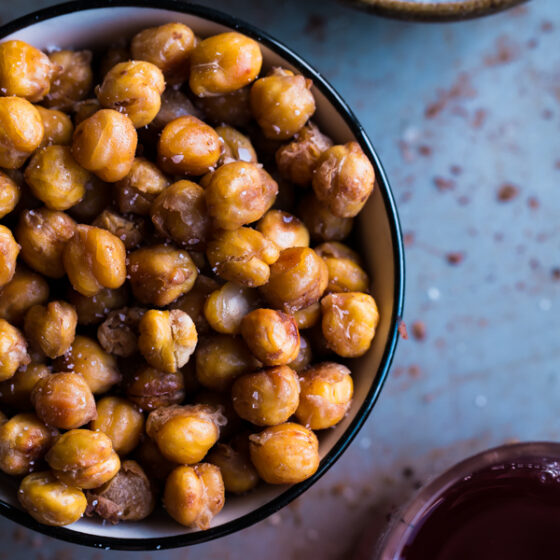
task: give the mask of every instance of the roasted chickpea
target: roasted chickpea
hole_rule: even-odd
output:
[[[100,102],[95,98],[91,98],[75,103],[73,108],[74,116],[73,114],[74,121],[74,125],[77,126],[82,122],[91,116],[102,108]]]
[[[299,373],[309,366],[312,360],[312,350],[310,342],[304,337],[300,335],[300,348],[298,354],[294,360],[287,365],[294,370]]]
[[[125,46],[124,42],[120,42],[114,45],[113,45],[107,49],[100,60],[99,71],[100,76],[104,77],[116,64],[128,61],[132,59],[129,49]]]
[[[69,485],[85,489],[97,488],[112,479],[120,469],[120,459],[113,449],[111,439],[102,432],[85,429],[73,429],[59,436],[46,455],[46,460],[57,479]]]
[[[190,55],[195,46],[196,40],[194,33],[187,25],[176,22],[142,30],[133,37],[131,44],[131,54],[134,59],[147,61],[157,66],[163,73],[168,84],[178,84],[184,82],[188,76]]]
[[[28,100],[18,97],[0,97],[0,167],[8,169],[16,169],[22,166],[30,155],[38,148],[42,141],[44,133],[43,121],[39,112]]]
[[[139,249],[133,252],[129,256],[128,272],[134,296],[142,303],[158,306],[163,306],[167,305],[192,288],[198,273],[195,265],[187,252],[163,245],[155,245],[150,247]]]
[[[231,126],[223,125],[215,129],[223,142],[223,151],[221,159],[221,163],[228,163],[234,161],[241,161],[255,163],[258,161],[257,155],[249,138]]]
[[[222,509],[225,503],[225,490],[223,480],[220,469],[215,465],[207,463],[199,463],[193,467],[195,471],[201,480],[204,487],[205,499],[205,504],[196,522],[200,528],[208,528],[214,516],[218,514]]]
[[[233,127],[239,127],[243,128],[247,126],[252,118],[250,103],[250,87],[248,86],[236,90],[228,94],[199,98],[196,103],[203,111],[206,119],[217,125],[225,123]]]
[[[205,97],[229,93],[239,89],[253,82],[260,72],[262,64],[262,54],[258,43],[245,35],[235,32],[227,32],[204,39],[197,45],[191,55],[191,69],[189,81],[190,88],[197,97]]]
[[[74,289],[83,295],[91,297],[98,293],[104,288],[117,289],[126,281],[126,251],[123,242],[111,233],[103,229],[85,225],[78,225],[72,238],[65,246],[63,256],[64,268]]]
[[[335,257],[323,257],[328,269],[329,275],[329,281],[326,291],[335,293],[344,292],[367,292],[369,289],[370,282],[367,274],[360,265],[351,259]]]
[[[281,250],[292,247],[305,247],[309,246],[309,233],[306,227],[297,217],[282,210],[269,210],[257,224],[256,229],[262,233],[266,238],[275,243],[279,250]]]
[[[105,208],[111,204],[112,198],[113,185],[104,182],[94,175],[90,174],[90,178],[85,185],[85,194],[81,201],[69,209],[68,212],[74,219],[81,223],[91,223]]]
[[[14,210],[20,199],[21,194],[19,186],[6,174],[0,171],[0,218],[2,218]]]
[[[270,265],[277,260],[279,254],[275,244],[267,239],[257,231],[250,228],[240,228],[234,231],[224,231],[217,233],[213,240],[208,245],[207,254],[208,260],[214,272],[224,279],[250,287],[262,286],[268,282],[270,274]]]
[[[204,189],[195,183],[187,180],[180,180],[170,186],[156,198],[151,208],[151,219],[159,233],[193,250],[203,249],[209,235],[210,223],[207,210]]]
[[[103,350],[95,340],[81,335],[75,337],[70,348],[60,359],[55,362],[60,371],[70,371],[83,377],[83,378],[93,394],[101,394],[107,392],[117,383],[122,379],[115,358]]]
[[[111,311],[120,308],[126,304],[128,300],[128,290],[124,286],[115,290],[108,289],[104,289],[92,297],[85,296],[71,289],[67,296],[69,302],[75,307],[78,317],[78,323],[82,325],[90,325],[99,323],[104,320]]]
[[[22,266],[18,266],[11,281],[0,289],[0,318],[4,319],[11,323],[18,324],[22,323],[24,316],[28,309],[35,305],[39,305],[44,303],[48,300],[49,292],[49,286],[43,277],[30,271],[26,268]]]
[[[150,124],[150,128],[159,131],[172,121],[180,117],[191,115],[196,117],[202,119],[201,111],[196,108],[188,97],[178,89],[167,88],[162,95],[161,100],[161,107],[159,112]]]
[[[227,392],[218,392],[205,389],[196,393],[193,398],[193,402],[197,404],[207,405],[220,412],[223,415],[224,419],[220,426],[220,441],[231,441],[233,437],[240,432],[244,426],[244,421],[236,412],[233,406],[231,395]]]
[[[287,312],[291,313],[310,306],[318,301],[325,291],[328,281],[328,270],[324,261],[310,248],[299,248],[295,247],[282,250],[278,259],[270,268],[270,281],[260,289],[265,298],[270,304]]]
[[[18,499],[24,509],[38,522],[46,525],[55,526],[69,525],[79,520],[85,512],[87,505],[86,497],[80,489],[67,485],[60,481],[50,472],[37,472],[27,476],[22,480],[18,492]]]
[[[137,134],[132,122],[127,116],[112,109],[101,109],[81,122],[74,131],[72,145],[72,153],[77,162],[86,169],[96,174],[101,180],[109,182],[116,182],[124,178],[131,170],[137,145]]]
[[[131,250],[139,246],[144,238],[146,231],[145,223],[139,218],[127,218],[111,210],[104,210],[92,223],[93,226],[107,230],[122,241],[127,250]]]
[[[251,490],[256,487],[259,481],[258,475],[250,460],[248,454],[243,453],[229,445],[218,443],[207,456],[208,462],[215,465],[219,468],[222,475],[225,491],[237,494],[242,494]]]
[[[45,99],[45,104],[47,107],[67,111],[71,110],[76,102],[83,100],[90,93],[93,82],[93,74],[91,66],[92,52],[87,50],[81,51],[60,50],[53,52],[48,56],[57,69],[57,73],[51,84],[50,90]]]
[[[96,90],[97,97],[101,105],[110,109],[114,109],[127,115],[132,122],[135,128],[140,128],[149,124],[159,112],[161,104],[161,95],[165,88],[165,79],[160,69],[150,62],[135,60],[117,63],[105,76],[102,83]]]
[[[294,484],[307,479],[315,473],[319,465],[318,440],[312,431],[298,424],[290,422],[270,427],[259,433],[249,436],[251,459],[260,477],[270,484]]]
[[[260,219],[273,204],[278,191],[278,185],[266,171],[254,163],[238,161],[223,165],[214,172],[206,189],[208,212],[216,227],[228,230],[233,230]]]
[[[50,375],[50,369],[45,365],[40,363],[32,362],[19,368],[13,376],[7,380],[0,383],[0,403],[14,409],[27,411],[33,409],[31,401],[31,393],[34,387],[39,380]]]
[[[46,306],[40,305],[35,305],[28,310],[25,317],[24,331],[31,344],[38,348],[49,358],[55,358],[64,354],[70,347],[74,340],[78,317],[76,311],[72,305],[63,301],[51,301]]]
[[[135,452],[135,456],[144,469],[146,470],[152,480],[158,482],[166,478],[169,474],[177,466],[174,462],[169,461],[162,455],[154,441],[149,438],[145,438]]]
[[[183,375],[179,372],[163,372],[147,366],[144,366],[127,379],[125,379],[125,390],[127,398],[144,410],[149,411],[173,405],[182,402],[185,396]]]
[[[319,256],[325,259],[330,258],[337,258],[350,260],[361,266],[362,264],[362,260],[358,253],[343,243],[334,241],[323,243],[314,248]]]
[[[167,372],[175,372],[187,363],[195,349],[198,338],[194,323],[187,313],[180,310],[163,311],[155,310],[149,310],[143,316],[139,324],[138,348],[148,363],[157,369]]]
[[[341,241],[347,237],[352,229],[353,225],[353,218],[344,218],[334,215],[329,209],[326,203],[320,201],[313,195],[309,195],[303,199],[299,207],[299,215],[309,230],[311,238],[317,241]]]
[[[142,308],[136,307],[127,308],[125,307],[110,312],[105,320],[99,327],[97,333],[98,340],[106,352],[122,357],[130,357],[138,351],[139,323],[146,310]]]
[[[337,354],[344,357],[359,357],[366,353],[371,345],[379,319],[379,313],[374,299],[369,294],[354,292],[332,293],[326,296],[321,300],[322,314],[322,331],[329,347]]]
[[[28,413],[16,415],[0,426],[0,470],[7,474],[14,476],[20,476],[26,474],[32,470],[35,463],[42,458],[52,444],[56,431],[43,424],[34,414]]]
[[[42,141],[39,147],[43,147],[51,145],[70,145],[72,140],[73,130],[73,126],[71,118],[66,114],[60,111],[52,109],[48,109],[38,105],[36,107],[40,114],[43,123],[44,133]]]
[[[203,175],[216,165],[222,151],[222,144],[218,135],[211,127],[192,115],[186,115],[169,122],[164,128],[158,141],[158,164],[167,173],[179,175],[187,174],[192,175]]]
[[[308,307],[301,309],[297,311],[293,314],[297,325],[299,330],[307,329],[312,327],[319,323],[321,316],[321,309],[320,304],[321,303],[317,302]]]
[[[350,142],[346,144],[334,146],[323,152],[318,161],[314,172],[312,184],[317,199],[327,204],[329,209],[334,215],[344,218],[351,218],[357,215],[362,209],[374,188],[375,176],[373,166],[357,142]]]
[[[236,379],[232,387],[232,397],[234,408],[238,415],[254,424],[261,426],[277,425],[287,421],[295,412],[298,406],[300,388],[296,372],[287,366],[278,366],[243,375]]]
[[[15,274],[17,257],[20,251],[20,246],[18,245],[11,232],[7,227],[0,225],[0,289],[11,282]]]
[[[6,96],[19,96],[33,102],[41,101],[48,92],[51,87],[51,80],[55,72],[55,65],[50,61],[49,57],[36,48],[20,40],[11,40],[0,43],[0,92]]]
[[[144,418],[142,414],[135,405],[122,398],[112,396],[108,396],[97,402],[97,418],[92,421],[89,428],[94,431],[100,431],[107,435],[112,441],[113,448],[119,455],[123,456],[127,455],[137,447],[142,437],[144,426]]]
[[[97,416],[95,401],[92,393],[83,377],[75,373],[64,372],[49,375],[37,381],[31,393],[31,400],[37,415],[46,424],[62,429],[70,430],[85,425]]]
[[[21,332],[15,327],[3,319],[0,319],[0,382],[9,379],[16,373],[18,368],[31,362],[27,350],[27,343]]]

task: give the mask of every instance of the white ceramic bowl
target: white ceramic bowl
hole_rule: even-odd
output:
[[[141,29],[173,21],[180,21],[192,27],[199,36],[207,36],[234,28],[258,40],[262,47],[266,68],[276,65],[292,68],[313,80],[317,111],[314,119],[324,131],[338,143],[356,140],[374,164],[378,183],[357,224],[367,268],[373,281],[372,291],[380,310],[381,319],[372,348],[364,357],[349,364],[353,372],[355,395],[351,409],[345,419],[333,429],[320,434],[321,464],[316,474],[305,482],[292,486],[262,486],[247,495],[228,499],[225,508],[213,521],[211,528],[205,531],[189,530],[172,521],[166,514],[156,515],[143,522],[106,525],[94,519],[84,519],[67,528],[53,528],[38,524],[19,507],[16,498],[16,483],[5,478],[0,479],[0,513],[21,524],[54,537],[94,547],[143,550],[176,547],[206,541],[238,530],[262,519],[284,506],[312,485],[338,458],[359,430],[374,405],[388,372],[398,338],[397,328],[404,300],[404,265],[401,233],[396,208],[387,179],[370,141],[352,113],[332,87],[312,68],[296,54],[264,33],[230,16],[205,8],[171,0],[135,1],[94,1],[83,0],[41,10],[0,27],[0,40],[21,39],[41,49],[105,47],[122,37],[130,37]]]

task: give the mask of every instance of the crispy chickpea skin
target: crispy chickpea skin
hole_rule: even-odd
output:
[[[108,391],[122,379],[115,358],[103,350],[95,340],[78,334],[73,341],[68,351],[55,362],[55,366],[61,371],[69,371],[81,375],[93,394],[102,394]]]
[[[44,130],[43,122],[39,112],[28,100],[18,97],[0,97],[0,167],[8,169],[16,169],[21,167],[29,156],[37,149],[43,140]]]
[[[132,122],[135,128],[140,128],[149,124],[155,117],[159,111],[161,104],[161,95],[165,88],[165,79],[160,69],[155,65],[145,61],[132,60],[116,64],[105,76],[102,83],[96,90],[97,98],[102,106],[110,109],[114,109],[127,115]]]
[[[101,109],[81,122],[74,131],[72,145],[72,153],[77,162],[86,169],[96,174],[101,180],[109,182],[116,182],[124,178],[130,171],[133,163],[137,144],[137,133],[131,120],[127,116],[112,109]]]
[[[20,189],[16,183],[7,175],[0,171],[0,218],[2,218],[14,210],[20,199]]]
[[[204,314],[209,324],[214,331],[226,334],[239,334],[243,317],[257,306],[257,295],[255,291],[232,282],[228,282],[208,296],[204,305]]]
[[[213,240],[208,244],[207,255],[208,260],[214,272],[223,279],[238,283],[248,287],[258,287],[267,283],[270,276],[270,267],[278,258],[279,254],[276,245],[267,239],[258,231],[246,227],[231,231],[222,231],[216,234]]]
[[[162,407],[151,412],[146,423],[146,432],[156,443],[163,456],[169,460],[181,464],[193,464],[202,460],[219,438],[220,426],[225,419],[219,411],[209,406],[203,405],[187,405],[183,406],[176,406]]]
[[[286,249],[292,247],[305,247],[309,246],[310,237],[306,226],[295,216],[287,212],[280,210],[269,210],[257,224],[256,229],[262,233],[266,238],[275,243],[279,250]]]
[[[234,494],[242,494],[251,490],[256,487],[259,481],[258,475],[247,454],[235,449],[230,445],[218,443],[207,456],[207,462],[215,465],[219,468],[222,475],[225,490]]]
[[[33,102],[41,101],[48,92],[51,86],[51,80],[56,70],[55,66],[50,60],[48,56],[36,48],[20,40],[11,40],[0,43],[0,92],[6,96],[19,96]]]
[[[175,119],[167,124],[163,129],[157,146],[158,156],[158,163],[162,170],[170,174],[181,175],[187,174],[199,176],[204,174],[216,165],[222,152],[222,144],[218,135],[211,127],[192,115],[186,115]]]
[[[334,215],[344,218],[351,218],[357,215],[362,209],[374,188],[375,176],[373,166],[357,142],[350,142],[346,144],[334,146],[325,151],[320,157],[315,168],[312,183],[316,197],[327,204],[329,209]]]
[[[21,332],[15,327],[3,319],[0,319],[0,382],[9,379],[16,373],[18,368],[31,362],[27,350],[27,343]]]
[[[254,83],[251,89],[250,99],[253,115],[261,128],[265,137],[271,139],[286,140],[292,137],[304,127],[307,121],[315,111],[315,101],[311,91],[312,81],[301,75],[296,75],[288,70],[280,68],[274,68],[268,76],[261,78]]]
[[[197,99],[197,105],[204,113],[205,118],[216,125],[226,124],[233,127],[246,127],[252,119],[250,104],[250,85],[224,95],[217,95],[209,97],[205,97]]]
[[[7,380],[0,383],[0,403],[9,407],[22,411],[28,411],[33,409],[31,401],[31,393],[34,387],[39,380],[50,375],[50,368],[44,364],[32,362],[20,367],[12,377]]]
[[[299,373],[309,366],[313,358],[311,345],[308,339],[303,336],[300,336],[300,348],[298,354],[294,360],[287,365],[294,370]]]
[[[30,308],[25,316],[24,331],[31,344],[38,348],[47,356],[52,359],[63,355],[70,347],[74,340],[77,323],[77,314],[73,306],[63,301],[51,301],[46,306],[36,305]]]
[[[230,392],[219,392],[204,389],[195,393],[193,400],[197,404],[207,405],[220,412],[223,416],[225,420],[220,424],[220,440],[230,442],[240,431],[244,426],[244,420],[236,413],[232,402]]]
[[[123,285],[126,279],[126,251],[123,242],[111,233],[103,229],[85,225],[78,225],[72,238],[65,246],[63,256],[64,268],[74,289],[83,295],[90,297],[95,295],[105,288],[116,289]]]
[[[44,129],[44,133],[42,141],[39,147],[43,147],[51,145],[70,145],[72,141],[72,137],[74,128],[71,119],[66,113],[53,109],[48,109],[38,105],[35,107],[39,112],[41,117]]]
[[[73,429],[59,436],[46,455],[46,460],[57,479],[69,485],[84,489],[97,488],[112,479],[120,469],[120,459],[113,449],[111,439],[105,434],[99,431],[94,431],[86,429]]]
[[[318,440],[312,431],[298,424],[290,422],[270,427],[259,433],[249,436],[251,459],[260,477],[270,484],[295,484],[307,479],[315,473],[319,465]]]
[[[27,413],[16,415],[0,426],[0,470],[7,474],[14,476],[20,476],[26,474],[32,470],[35,463],[42,458],[50,447],[57,432],[43,424],[33,413]]]
[[[278,185],[266,171],[254,163],[238,161],[223,165],[214,172],[206,189],[208,212],[216,227],[228,230],[234,230],[244,225],[259,220],[274,203],[278,190]]]
[[[297,357],[300,345],[299,333],[295,319],[290,315],[276,310],[260,308],[253,311],[244,316],[241,322],[241,334],[254,356],[265,365],[271,366],[284,365],[289,363]]]
[[[35,305],[39,305],[44,303],[48,300],[49,294],[49,285],[43,277],[33,272],[22,266],[18,266],[11,281],[0,290],[0,318],[4,319],[11,323],[18,324],[22,323],[24,316],[28,309]]]
[[[325,291],[328,281],[328,269],[323,260],[310,248],[294,248],[282,250],[278,259],[270,268],[270,278],[268,283],[261,287],[261,292],[270,304],[287,312],[292,313],[310,306],[318,301]]]
[[[102,108],[97,98],[91,98],[75,103],[73,109],[73,117],[74,125],[77,126],[82,122],[91,116]]]
[[[149,310],[143,316],[139,324],[139,330],[138,347],[141,353],[149,364],[159,370],[172,373],[183,367],[189,360],[195,349],[198,339],[194,323],[187,313],[180,310],[163,311],[157,310]]]
[[[123,456],[127,455],[135,449],[140,442],[144,428],[144,418],[142,414],[136,406],[125,399],[114,396],[108,396],[97,402],[97,418],[91,422],[90,429],[94,431],[100,431],[107,435],[112,441],[113,448],[119,455]]]
[[[327,288],[327,293],[352,292],[365,292],[369,291],[370,280],[367,274],[360,265],[351,259],[336,257],[323,257],[328,269],[329,275],[329,280]]]
[[[163,372],[145,365],[127,379],[125,379],[125,392],[128,399],[139,406],[143,410],[149,411],[173,405],[182,402],[185,396],[184,383],[184,379],[181,372]]]
[[[76,102],[83,100],[88,95],[91,90],[93,82],[93,74],[91,66],[92,52],[87,50],[81,51],[62,50],[53,52],[48,56],[57,69],[57,73],[51,83],[50,90],[44,101],[47,107],[66,111],[71,110]]]
[[[69,525],[79,520],[83,515],[87,506],[87,501],[83,492],[79,489],[68,485],[56,479],[52,472],[31,473],[23,479],[18,490],[18,499],[24,509],[39,523],[52,526],[62,526]]]
[[[258,43],[245,35],[235,32],[226,32],[202,40],[195,48],[191,55],[191,69],[189,81],[190,88],[197,97],[205,97],[229,93],[239,89],[253,82],[260,72],[262,64],[262,54]]]
[[[83,377],[75,373],[63,372],[49,375],[39,380],[36,384],[31,394],[31,399],[38,417],[47,424],[58,428],[70,430],[85,425],[97,416],[95,401],[92,393]]]
[[[187,180],[181,180],[172,184],[155,199],[151,208],[151,219],[158,232],[162,235],[171,239],[177,243],[193,250],[199,250],[205,248],[210,229],[210,225],[205,198],[204,189],[195,183]]]
[[[196,40],[194,33],[189,27],[181,23],[175,22],[142,30],[133,37],[130,48],[133,59],[147,61],[157,66],[163,73],[167,82],[171,84],[178,84],[184,82],[188,77],[190,55],[195,46]]]
[[[101,345],[106,352],[122,357],[130,357],[138,351],[138,345],[139,323],[146,310],[138,307],[125,308],[112,310],[97,330],[97,336]]]
[[[91,325],[100,323],[108,316],[111,311],[123,307],[128,301],[128,289],[124,286],[115,290],[107,289],[102,290],[92,297],[85,296],[71,289],[67,295],[68,301],[75,307],[78,317],[78,323],[81,325]]]
[[[356,292],[348,292],[346,293],[334,293],[326,296],[321,300],[322,314],[322,331],[330,349],[339,355],[345,357],[359,357],[366,353],[371,345],[379,319],[379,313],[374,299],[370,295]]]
[[[128,272],[134,296],[142,303],[161,307],[169,304],[183,294],[188,292],[193,286],[198,273],[195,265],[187,252],[163,245],[155,245],[150,247],[139,249],[133,252],[129,256]]]
[[[11,232],[7,227],[0,225],[0,288],[8,284],[13,279],[16,269],[16,261],[21,247],[18,245]]]
[[[299,330],[307,329],[312,327],[319,323],[321,316],[321,310],[320,303],[316,302],[310,306],[297,311],[293,314],[297,325]]]
[[[92,226],[107,230],[122,241],[127,251],[138,247],[141,243],[146,232],[145,224],[141,218],[127,218],[111,210],[105,210],[92,222]]]
[[[223,153],[220,161],[222,164],[234,161],[240,161],[256,163],[258,160],[257,155],[249,138],[231,126],[225,125],[221,125],[215,129],[223,142]]]
[[[298,214],[308,229],[313,240],[320,241],[340,241],[346,238],[351,232],[353,225],[353,219],[340,217],[333,214],[326,203],[320,201],[313,195],[309,195],[303,199],[300,205]]]
[[[247,374],[237,378],[232,387],[232,399],[235,410],[239,416],[258,426],[268,426],[281,424],[287,421],[295,412],[298,407],[300,390],[298,378],[296,372],[287,366],[279,366]]]

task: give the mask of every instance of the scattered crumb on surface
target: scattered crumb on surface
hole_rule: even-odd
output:
[[[422,321],[415,321],[411,326],[412,334],[415,339],[421,341],[425,339],[426,337],[426,327],[424,322]]]
[[[408,334],[406,325],[404,321],[400,320],[398,327],[398,331],[402,339],[407,340],[408,340]]]
[[[453,190],[455,187],[455,181],[452,179],[447,179],[443,177],[439,176],[435,176],[433,181],[434,181],[435,186],[441,191],[449,190]]]
[[[449,252],[451,253],[447,253],[445,257],[447,262],[452,265],[457,265],[464,261],[465,255],[463,252]]]
[[[497,195],[498,200],[502,202],[506,202],[512,200],[517,197],[519,193],[519,189],[514,185],[510,183],[503,183],[499,189]]]

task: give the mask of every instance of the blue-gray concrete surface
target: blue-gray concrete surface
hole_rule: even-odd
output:
[[[382,532],[390,512],[407,500],[420,483],[463,457],[490,446],[517,439],[560,439],[560,344],[560,84],[560,5],[557,0],[538,0],[511,11],[480,20],[454,24],[423,25],[384,20],[343,7],[332,0],[208,0],[205,4],[232,11],[284,41],[315,65],[345,97],[373,139],[392,182],[406,237],[407,265],[406,319],[411,339],[400,344],[390,378],[365,428],[335,467],[303,497],[271,519],[222,540],[184,550],[150,554],[136,553],[135,558],[222,560],[318,558],[322,560],[349,558],[362,531]],[[132,558],[133,553],[97,552],[38,537],[2,519],[0,559],[117,559]],[[53,2],[36,0],[0,3],[0,18],[4,21]]]

